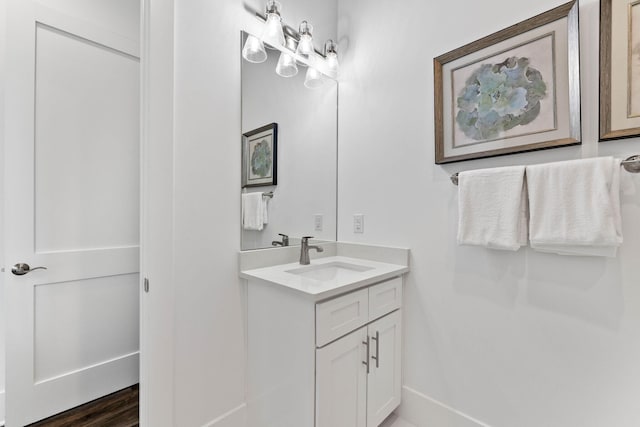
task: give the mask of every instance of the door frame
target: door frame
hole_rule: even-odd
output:
[[[141,117],[141,149],[140,268],[140,426],[169,427],[174,426],[174,286],[173,175],[174,127],[173,123],[174,89],[174,0],[141,0]],[[144,280],[149,280],[149,293],[144,290]]]
[[[6,380],[5,369],[5,345],[6,341],[5,326],[5,314],[6,312],[4,292],[5,288],[4,279],[5,264],[4,213],[4,187],[5,183],[4,166],[4,160],[0,161],[0,236],[3,236],[0,246],[0,373],[0,425],[4,425],[5,415],[5,384]],[[7,5],[5,1],[0,1],[0,27],[5,29],[4,37],[0,37],[0,127],[3,131],[0,134],[0,159],[4,159],[4,147],[5,135],[4,131],[5,113],[5,94],[6,76],[5,71],[6,57]]]

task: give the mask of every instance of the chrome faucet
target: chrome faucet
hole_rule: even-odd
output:
[[[277,234],[282,237],[282,241],[272,241],[272,246],[289,246],[289,236],[281,233]]]
[[[313,246],[308,244],[309,239],[313,238],[313,236],[306,236],[302,238],[301,242],[300,265],[306,265],[310,264],[309,251],[310,249],[314,249],[318,252],[323,252],[323,248],[318,246]]]

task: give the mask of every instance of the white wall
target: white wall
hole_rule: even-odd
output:
[[[0,425],[4,424],[5,414],[5,312],[4,303],[5,299],[4,294],[4,273],[0,272]],[[4,95],[5,73],[5,63],[6,21],[6,2],[0,2],[0,26],[2,34],[0,38],[0,130],[4,130],[4,112],[5,106]],[[5,268],[4,248],[4,162],[0,160],[0,268]],[[0,131],[0,159],[4,158],[4,131]]]
[[[274,72],[279,56],[279,51],[268,50],[268,60],[258,64],[242,61],[242,134],[273,122],[278,123],[277,186],[249,187],[246,192],[274,191],[274,197],[268,202],[269,222],[262,231],[242,230],[242,249],[270,248],[274,240],[281,241],[280,233],[288,234],[291,239],[310,236],[323,240],[336,240],[337,110],[337,83],[328,79],[321,88],[309,89],[304,86],[306,67],[299,67],[298,75],[285,79]],[[314,231],[314,217],[317,213],[323,215],[323,231]]]
[[[340,85],[339,148],[339,240],[411,247],[411,271],[406,284],[404,385],[493,427],[600,427],[605,426],[628,427],[640,425],[637,397],[640,393],[640,302],[637,269],[640,239],[640,176],[626,176],[633,180],[633,193],[623,196],[624,244],[617,259],[576,258],[537,253],[525,248],[514,254],[456,245],[457,193],[448,176],[455,171],[503,165],[536,163],[598,155],[626,156],[640,153],[639,139],[598,144],[598,0],[583,0],[580,6],[583,146],[438,166],[434,165],[433,86],[433,57],[559,5],[561,1],[518,2],[498,0],[371,2],[363,0],[340,0],[339,27],[343,78]],[[352,234],[353,213],[365,214],[365,234]],[[424,419],[419,425],[431,425]]]
[[[36,0],[45,6],[91,23],[93,25],[97,25],[126,36],[134,40],[139,40],[140,26],[140,2],[136,0],[94,0],[90,1],[78,0]]]
[[[195,427],[219,421],[211,425],[236,427],[242,423],[242,412],[245,393],[244,326],[243,297],[238,276],[237,255],[240,245],[240,35],[242,29],[256,31],[258,22],[247,9],[265,7],[262,1],[253,0],[245,4],[233,0],[215,1],[195,0],[175,3],[175,68],[174,193],[174,214],[175,316],[174,330],[175,338],[174,395],[175,406],[174,425]],[[336,32],[336,3],[323,3],[306,0],[285,4],[282,14],[285,21],[296,25],[304,17],[311,19],[321,40]]]

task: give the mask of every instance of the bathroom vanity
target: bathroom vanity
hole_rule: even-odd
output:
[[[390,249],[404,252],[392,260],[400,263],[381,262],[385,257],[378,249],[376,259],[357,258],[335,255],[352,250],[360,245],[348,245],[348,250],[340,251],[340,243],[332,243],[336,248],[326,256],[313,259],[310,265],[302,266],[298,263],[286,263],[241,271],[241,277],[247,279],[248,315],[248,426],[253,427],[377,427],[400,403],[401,381],[401,318],[403,274],[408,272],[408,249]]]

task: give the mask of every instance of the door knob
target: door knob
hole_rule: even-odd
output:
[[[39,269],[48,269],[45,267],[37,267],[31,268],[28,264],[24,263],[16,263],[12,268],[12,273],[19,276],[24,275],[32,271]]]

